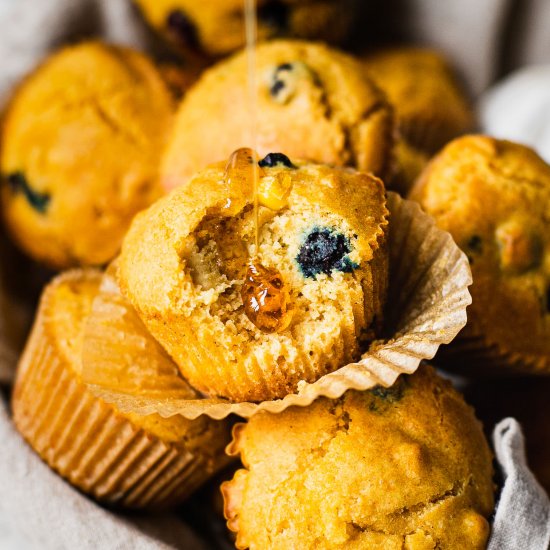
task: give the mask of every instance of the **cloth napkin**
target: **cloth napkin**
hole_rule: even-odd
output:
[[[4,396],[0,404],[0,525],[10,526],[24,541],[18,548],[39,548],[45,550],[80,549],[130,550],[199,549],[208,548],[181,519],[175,516],[123,516],[102,508],[72,488],[48,468],[21,439],[11,423]],[[524,0],[525,15],[519,20],[510,0],[464,0],[450,3],[439,0],[411,0],[400,2],[393,0],[390,4],[395,7],[391,21],[398,27],[395,34],[420,43],[437,46],[447,52],[461,69],[473,93],[481,92],[503,68],[496,62],[504,40],[510,33],[510,17],[517,23],[514,36],[523,46],[516,51],[516,64],[524,64],[532,57],[539,62],[546,54],[549,58],[548,35],[536,14],[549,11],[547,0]],[[149,50],[154,41],[128,0],[0,0],[3,4],[12,3],[4,15],[0,15],[0,105],[7,101],[14,86],[54,48],[65,42],[88,36]],[[505,478],[495,516],[489,550],[547,550],[550,539],[550,501],[526,466],[521,429],[515,419],[504,419],[494,430],[494,444],[497,458]],[[4,380],[9,379],[14,357],[13,350],[0,346],[0,371]],[[388,3],[384,0],[372,0],[374,8]],[[4,334],[1,324],[9,321],[0,319],[0,342]]]

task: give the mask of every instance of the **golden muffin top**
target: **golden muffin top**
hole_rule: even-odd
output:
[[[140,311],[176,311],[183,306],[184,297],[194,283],[189,268],[190,253],[199,236],[194,233],[202,222],[214,219],[221,221],[250,211],[254,199],[250,183],[242,180],[236,185],[229,185],[226,176],[226,162],[218,162],[199,172],[184,185],[159,200],[148,209],[136,216],[124,241],[119,263],[119,270],[122,287]],[[352,170],[292,161],[282,154],[268,154],[260,164],[263,173],[259,179],[260,224],[288,211],[295,211],[299,216],[307,204],[322,216],[328,211],[353,243],[350,262],[360,258],[366,263],[371,260],[375,251],[384,239],[388,213],[385,203],[385,191],[382,182],[373,176]],[[248,216],[248,222],[235,238],[244,240],[247,245],[243,251],[244,265],[254,246],[252,216]],[[277,159],[279,155],[286,160],[271,165],[271,158]],[[283,186],[283,202],[275,198]],[[294,240],[299,241],[303,235],[297,234]],[[310,226],[315,226],[316,220],[310,220]]]
[[[293,393],[301,381],[312,382],[346,364],[359,359],[362,346],[373,339],[381,323],[387,278],[387,250],[385,243],[388,224],[383,183],[375,177],[347,169],[291,161],[282,153],[271,153],[259,161],[253,160],[251,150],[243,149],[236,153],[243,164],[235,173],[232,162],[211,165],[136,217],[125,239],[118,265],[120,287],[151,331],[176,362],[185,378],[196,388],[208,394],[226,397],[236,401],[263,401]],[[238,175],[258,169],[258,247],[255,241],[254,193],[249,178]]]
[[[448,61],[441,53],[434,50],[411,47],[401,47],[376,52],[365,57],[364,62],[367,72],[382,89],[395,109],[403,136],[412,144],[428,152],[433,152],[451,139],[472,129],[474,125],[474,118],[472,110],[458,84],[457,79]]]
[[[392,388],[377,387],[367,392],[349,391],[339,400],[319,399],[307,408],[293,407],[279,414],[258,413],[245,425],[236,426],[230,452],[239,453],[245,469],[237,471],[233,479],[222,486],[228,525],[237,535],[237,548],[392,548],[484,549],[489,535],[488,518],[493,510],[492,462],[490,450],[472,410],[452,387],[429,367],[424,367],[411,376],[402,376]]]
[[[67,369],[72,372],[80,384],[83,365],[83,346],[86,335],[86,324],[101,282],[102,276],[100,271],[88,269],[68,271],[54,279],[44,291],[37,321],[46,340],[37,345],[47,344],[55,351],[52,360],[61,361]],[[137,426],[142,428],[166,442],[181,443],[189,447],[200,443],[200,436],[195,444],[192,439],[210,421],[204,417],[195,421],[190,421],[180,416],[176,416],[166,419],[156,415],[145,416],[129,412],[120,413]],[[189,398],[196,396],[193,390],[189,389]],[[121,342],[121,352],[125,351],[124,342]],[[219,423],[220,431],[225,427]],[[43,383],[50,383],[47,379]],[[30,349],[37,351],[36,347]]]
[[[532,150],[521,145],[484,136],[466,136],[450,143],[430,163],[412,190],[411,197],[420,202],[423,208],[434,217],[441,228],[450,232],[457,243],[469,257],[474,281],[471,290],[473,302],[469,309],[467,335],[480,335],[486,345],[496,344],[504,352],[515,352],[529,356],[547,357],[550,353],[550,167]]]
[[[175,127],[163,160],[161,177],[163,186],[168,189],[184,184],[195,172],[210,163],[229,156],[237,148],[253,142],[250,132],[254,126],[257,130],[256,147],[261,157],[272,151],[284,151],[289,157],[336,165],[349,165],[384,178],[389,169],[393,143],[393,115],[384,95],[366,76],[361,64],[351,57],[320,44],[300,41],[274,41],[259,45],[256,51],[257,68],[254,92],[257,104],[255,109],[251,109],[248,88],[248,69],[246,52],[241,52],[207,70],[185,97],[179,109]],[[251,118],[253,110],[257,115],[255,123]]]
[[[99,265],[112,259],[134,214],[151,203],[161,193],[157,183],[159,157],[172,122],[173,102],[165,83],[152,62],[140,53],[128,49],[91,42],[65,48],[54,54],[23,82],[14,94],[3,121],[0,160],[0,168],[5,181],[3,188],[3,209],[8,228],[17,242],[32,256],[57,268],[78,265]]]

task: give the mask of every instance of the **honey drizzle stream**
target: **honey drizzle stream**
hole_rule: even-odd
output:
[[[244,0],[245,33],[246,37],[248,97],[249,115],[249,130],[250,134],[249,139],[253,153],[253,163],[258,162],[257,153],[257,105],[256,82],[256,56],[257,34],[256,0]],[[255,238],[255,258],[259,253],[259,212],[258,196],[259,176],[257,168],[253,167],[252,174],[253,183]]]
[[[249,138],[252,148],[241,148],[233,152],[229,159],[225,174],[225,181],[228,191],[228,199],[223,209],[231,215],[235,213],[246,204],[245,196],[249,196],[251,182],[252,183],[254,212],[255,242],[254,253],[249,259],[245,276],[241,290],[241,296],[245,313],[249,319],[257,328],[266,333],[281,332],[289,326],[293,312],[290,306],[290,295],[280,272],[276,269],[263,266],[259,259],[259,189],[261,169],[256,151],[257,139],[256,49],[257,32],[255,0],[244,0],[248,76]]]

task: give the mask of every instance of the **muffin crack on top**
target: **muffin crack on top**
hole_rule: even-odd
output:
[[[488,518],[493,509],[492,457],[481,428],[471,409],[449,383],[441,378],[428,366],[422,366],[415,374],[398,378],[396,390],[378,387],[364,392],[349,391],[336,401],[321,397],[308,407],[292,407],[278,414],[261,412],[251,417],[248,424],[234,427],[232,444],[227,448],[230,454],[239,454],[244,467],[222,486],[228,527],[237,533],[236,548],[264,549],[287,548],[327,549],[346,548],[428,549],[441,548],[456,550],[485,548],[489,533]]]

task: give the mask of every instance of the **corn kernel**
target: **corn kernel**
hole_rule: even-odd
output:
[[[288,197],[292,188],[292,179],[290,175],[287,171],[282,171],[272,176],[266,176],[261,178],[258,193],[258,200],[259,204],[273,210],[280,210],[288,205]]]

